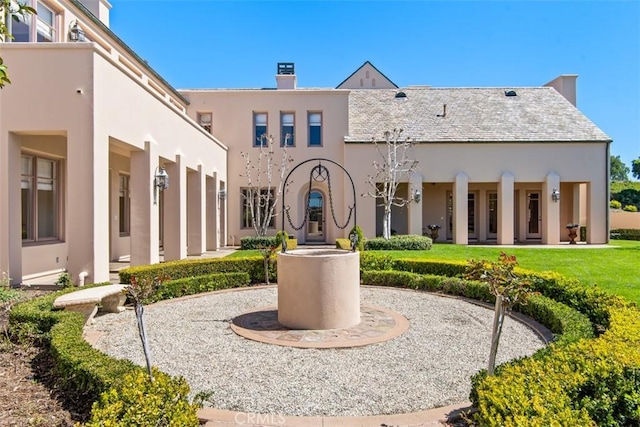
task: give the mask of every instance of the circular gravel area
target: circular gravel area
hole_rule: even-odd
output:
[[[214,408],[255,413],[301,416],[358,416],[408,413],[467,401],[470,390],[470,376],[487,365],[494,311],[457,299],[408,290],[362,287],[360,302],[396,311],[408,319],[411,325],[406,333],[388,341],[363,347],[332,349],[302,349],[261,343],[240,337],[230,329],[231,318],[254,308],[277,304],[277,287],[267,287],[213,293],[191,298],[165,302],[145,307],[145,320],[153,364],[169,374],[185,376],[193,393],[212,392],[208,404]],[[93,346],[110,355],[131,360],[144,367],[144,359],[133,310],[122,313],[98,316],[87,331],[98,336]],[[497,359],[498,363],[532,354],[545,345],[542,339],[530,328],[508,317],[504,325]]]

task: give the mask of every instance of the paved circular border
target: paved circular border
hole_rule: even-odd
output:
[[[300,348],[342,348],[359,347],[386,341],[396,337],[407,331],[409,327],[409,322],[405,317],[396,312],[378,307],[367,305],[361,305],[361,322],[357,325],[350,328],[319,330],[296,330],[288,328],[280,324],[277,319],[277,308],[273,306],[263,307],[246,312],[234,318],[230,326],[235,333],[245,338],[263,343]]]

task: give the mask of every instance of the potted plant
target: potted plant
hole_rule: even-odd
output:
[[[431,224],[427,226],[430,236],[434,242],[435,241],[438,239],[439,232],[439,228],[440,230],[441,226],[437,224]]]
[[[570,223],[565,227],[568,229],[570,241],[569,244],[576,244],[575,240],[577,236],[578,230],[580,225],[576,223]]]

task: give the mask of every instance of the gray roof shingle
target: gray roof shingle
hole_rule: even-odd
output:
[[[418,142],[563,142],[571,141],[582,142],[608,142],[610,138],[552,87],[520,88],[408,88],[397,89],[368,89],[352,91],[349,96],[349,135],[345,138],[345,142],[358,142],[371,141],[373,137],[381,141],[384,131],[399,128],[404,129],[404,135]],[[399,89],[408,95],[404,100],[394,98]],[[517,96],[504,96],[507,90],[516,90]],[[443,104],[447,104],[445,117],[437,117],[443,113]]]

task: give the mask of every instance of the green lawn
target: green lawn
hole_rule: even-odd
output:
[[[451,244],[434,244],[431,251],[385,251],[383,252],[397,258],[424,258],[454,260],[480,259],[497,260],[499,253],[503,251],[516,256],[521,267],[537,271],[553,271],[570,277],[574,277],[585,283],[598,285],[603,289],[626,298],[640,305],[640,241],[612,241],[608,248],[578,248],[556,249],[518,247],[506,248],[455,245]],[[237,251],[232,256],[260,255],[258,251]]]

